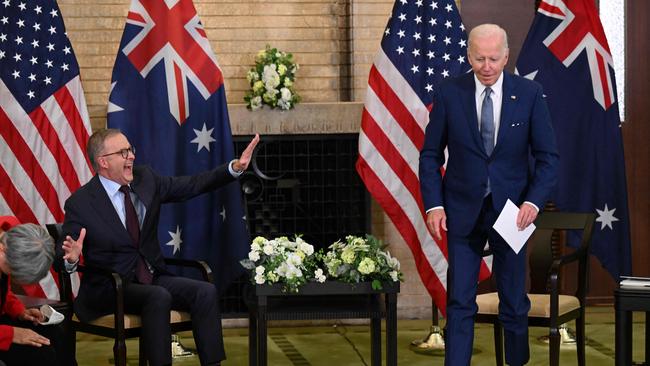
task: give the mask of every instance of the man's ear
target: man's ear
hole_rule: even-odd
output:
[[[108,166],[108,165],[105,158],[103,157],[98,157],[97,160],[98,166],[101,168],[107,168]]]

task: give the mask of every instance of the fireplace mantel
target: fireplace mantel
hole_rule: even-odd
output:
[[[248,110],[244,104],[229,104],[229,111],[232,133],[234,135],[250,135],[256,133],[263,135],[294,134],[322,134],[355,133],[359,132],[363,102],[338,102],[336,103],[300,103],[294,109],[287,111],[273,110],[265,108],[255,111]]]

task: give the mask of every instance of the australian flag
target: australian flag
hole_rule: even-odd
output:
[[[543,85],[553,122],[561,158],[558,188],[554,200],[561,211],[593,212],[597,215],[591,250],[601,263],[615,279],[630,273],[631,267],[629,222],[622,138],[612,58],[602,25],[593,0],[542,0],[517,62],[517,71],[521,75],[539,82]]]
[[[192,175],[231,161],[234,157],[233,146],[222,74],[194,6],[191,0],[166,1],[162,0],[132,0],[113,72],[108,109],[108,127],[120,129],[137,149],[136,164],[149,164],[161,175]],[[245,226],[239,183],[232,183],[218,191],[200,196],[185,203],[167,204],[162,209],[158,233],[163,255],[207,260],[219,281],[218,285],[222,291],[234,277],[243,273],[238,260],[246,257],[249,239]]]

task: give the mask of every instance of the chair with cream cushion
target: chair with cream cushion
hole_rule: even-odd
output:
[[[75,338],[75,331],[83,332],[115,339],[113,350],[116,366],[127,366],[126,345],[126,339],[140,337],[139,344],[139,355],[144,355],[144,345],[140,336],[141,331],[141,316],[125,313],[123,303],[123,280],[119,274],[105,269],[80,265],[78,270],[81,274],[91,272],[111,278],[115,294],[115,310],[114,314],[105,315],[90,322],[82,322],[73,314],[71,321],[72,332],[71,336]],[[192,268],[199,271],[204,280],[213,282],[211,269],[205,262],[199,261],[174,258],[165,258],[166,266],[172,266]],[[191,315],[186,312],[172,310],[170,314],[170,324],[172,332],[176,332],[192,330]],[[61,298],[72,302],[72,297],[70,281],[70,276],[64,270],[60,270],[59,275],[65,284],[62,288],[64,293],[61,294]],[[46,227],[57,243],[62,234],[61,224],[51,224]],[[146,358],[139,356],[139,365],[146,366],[147,362]]]
[[[537,229],[528,243],[531,287],[528,295],[531,303],[531,308],[528,314],[529,326],[545,327],[549,328],[549,365],[555,366],[559,364],[560,325],[575,319],[576,325],[577,357],[579,366],[585,366],[585,298],[587,290],[589,255],[589,248],[595,216],[594,214],[553,212],[543,212],[535,222]],[[499,299],[496,292],[478,295],[476,300],[478,307],[476,322],[493,323],[494,329],[496,364],[503,365],[503,330],[498,318]],[[577,261],[577,290],[571,294],[560,294],[560,278],[564,265]],[[562,235],[568,230],[580,231],[580,245],[575,249],[566,248],[559,253],[553,253],[552,242],[558,240],[558,234]]]

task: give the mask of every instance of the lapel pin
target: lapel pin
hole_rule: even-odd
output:
[[[511,99],[514,100],[518,99],[517,98],[517,96],[515,95],[511,95]]]

